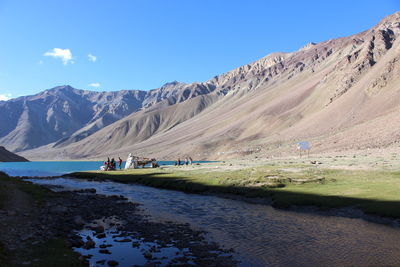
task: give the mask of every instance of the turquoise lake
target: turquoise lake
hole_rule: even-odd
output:
[[[55,176],[73,172],[95,170],[99,170],[104,163],[103,161],[47,161],[49,162],[41,161],[36,162],[0,162],[0,171],[4,171],[11,176]],[[173,165],[176,161],[158,161],[159,165]],[[205,163],[211,161],[195,161],[192,163]],[[125,165],[125,160],[122,165],[122,169]]]

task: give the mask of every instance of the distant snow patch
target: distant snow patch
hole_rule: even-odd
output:
[[[9,94],[0,94],[0,101],[6,101],[10,99],[11,98],[11,94],[7,93]]]

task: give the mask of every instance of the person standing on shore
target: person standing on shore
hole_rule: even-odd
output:
[[[122,162],[123,162],[121,158],[119,156],[119,162],[118,160],[119,166],[120,171],[122,168]]]
[[[111,167],[110,164],[110,159],[108,156],[107,163],[106,171],[111,169],[109,168]]]
[[[191,166],[193,162],[193,161],[191,157],[189,157],[189,162]]]
[[[181,161],[179,157],[177,162],[178,164],[179,167],[181,165]]]
[[[116,170],[116,163],[114,158],[112,158],[110,164],[110,168],[108,169],[112,170]]]

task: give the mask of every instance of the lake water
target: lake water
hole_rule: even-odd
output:
[[[47,161],[49,162],[41,161],[35,162],[0,162],[0,170],[5,172],[11,176],[55,176],[73,172],[85,171],[94,170],[99,170],[100,166],[104,165],[104,161]],[[159,165],[174,165],[175,161],[158,161]],[[193,163],[205,163],[211,161],[193,161]],[[121,166],[124,167],[125,165],[125,160]]]

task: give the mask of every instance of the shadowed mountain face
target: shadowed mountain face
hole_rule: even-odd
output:
[[[29,161],[23,157],[17,155],[5,149],[4,147],[0,146],[0,162],[24,162]]]
[[[371,147],[384,147],[394,145],[399,135],[397,131],[400,126],[399,116],[400,42],[400,12],[386,18],[370,30],[347,37],[329,40],[318,44],[311,43],[293,53],[274,53],[252,63],[215,77],[206,82],[188,84],[172,83],[148,92],[136,91],[137,106],[105,123],[99,123],[98,119],[107,120],[107,111],[96,117],[93,112],[87,117],[83,116],[69,126],[53,123],[51,129],[59,135],[60,128],[72,131],[53,138],[45,137],[47,146],[24,152],[31,157],[41,158],[44,154],[63,158],[102,157],[111,153],[124,153],[133,152],[138,155],[172,157],[179,155],[190,154],[200,158],[219,158],[245,156],[258,153],[262,156],[294,153],[295,141],[310,140],[314,151],[353,149],[363,149]],[[28,109],[15,99],[0,104],[11,106],[7,112],[10,123],[0,134],[8,132],[0,141],[7,140],[10,145],[15,142],[9,138],[21,141],[21,136],[26,136],[26,122],[36,121],[28,116],[39,108],[30,103]],[[125,91],[110,93],[95,93],[81,90],[82,94],[117,94]],[[94,104],[99,102],[91,98],[86,100]],[[98,109],[110,109],[106,103]],[[17,127],[20,131],[10,135]],[[66,116],[59,114],[60,120]]]

